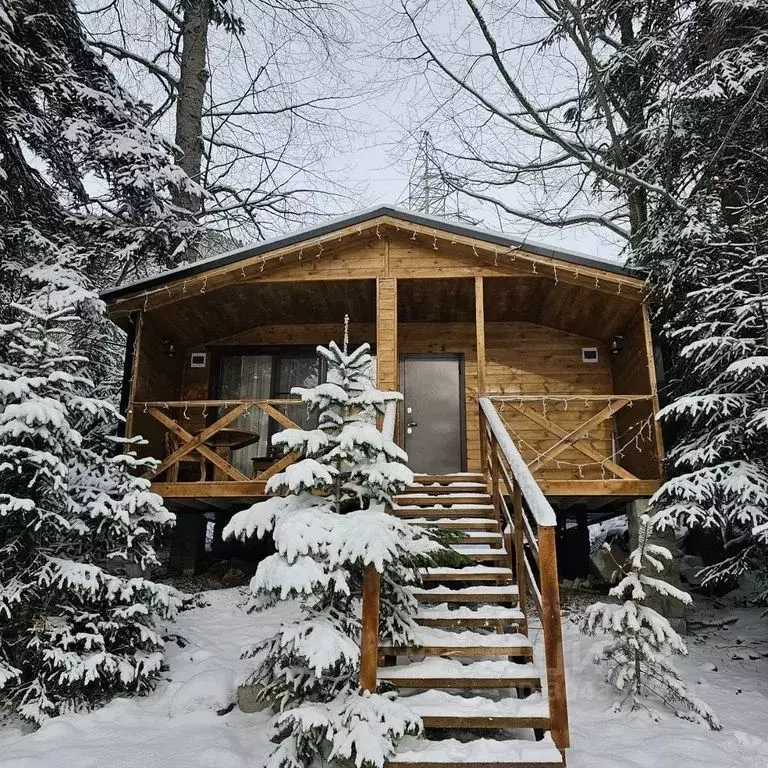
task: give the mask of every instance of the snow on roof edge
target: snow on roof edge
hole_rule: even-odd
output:
[[[526,239],[513,238],[503,233],[483,228],[459,223],[437,216],[403,209],[389,205],[378,205],[285,235],[280,235],[250,246],[246,246],[194,262],[156,275],[103,291],[100,296],[107,301],[142,290],[151,288],[173,279],[199,274],[210,269],[230,264],[280,248],[327,234],[337,229],[362,223],[383,216],[388,216],[416,224],[433,227],[438,230],[486,241],[507,247],[518,247],[536,255],[557,259],[565,262],[599,269],[632,277],[643,277],[641,270],[566,249],[561,249]]]

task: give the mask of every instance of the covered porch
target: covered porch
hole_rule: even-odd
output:
[[[149,476],[154,489],[177,508],[231,508],[264,495],[268,479],[297,458],[274,456],[269,439],[280,428],[311,426],[310,414],[290,393],[291,386],[314,386],[325,375],[313,347],[342,337],[344,315],[350,315],[350,343],[371,342],[377,359],[371,378],[383,388],[400,389],[406,395],[396,434],[416,471],[487,472],[482,448],[479,399],[487,395],[544,493],[556,500],[644,497],[656,491],[660,476],[661,440],[654,416],[657,406],[653,357],[645,305],[611,286],[589,286],[541,275],[488,275],[466,268],[445,276],[392,270],[389,276],[358,275],[352,270],[325,280],[319,271],[310,279],[280,279],[279,273],[261,280],[245,280],[211,292],[196,282],[181,301],[127,313],[119,319],[130,335],[124,403],[127,435],[142,435],[149,443],[141,449],[162,462]],[[438,388],[433,377],[413,374],[422,361],[447,360],[452,371],[448,384]],[[445,438],[446,424],[456,443],[443,469],[422,465]]]

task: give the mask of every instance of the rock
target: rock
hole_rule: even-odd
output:
[[[620,564],[626,560],[626,555],[623,551],[617,544],[612,543],[609,550],[601,547],[590,555],[590,569],[594,577],[604,584],[612,584],[614,580],[614,575],[618,569],[617,563]]]
[[[257,684],[245,684],[238,687],[237,692],[238,705],[241,711],[248,713],[260,712],[271,708],[270,702],[259,698],[259,694],[263,687]]]
[[[170,703],[169,714],[173,717],[193,712],[209,710],[215,712],[225,709],[234,703],[236,694],[236,677],[233,670],[221,667],[216,667],[199,673],[180,685]]]
[[[248,577],[244,571],[234,567],[230,567],[220,579],[221,583],[224,587],[230,587],[241,586],[247,583]]]

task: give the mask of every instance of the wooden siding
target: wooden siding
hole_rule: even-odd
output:
[[[612,385],[610,363],[606,346],[593,340],[525,322],[486,323],[486,386],[489,394],[506,394],[537,395],[546,393],[567,394],[611,394]],[[435,324],[409,323],[398,326],[401,354],[451,353],[464,355],[466,391],[466,438],[468,471],[480,471],[480,455],[478,398],[478,378],[475,323],[453,323]],[[530,460],[554,442],[554,437],[512,409],[502,407],[504,417],[512,429],[529,444],[520,446],[523,455]],[[595,413],[595,408],[588,409],[580,402],[570,402],[566,411],[562,403],[550,402],[548,416],[566,428],[575,428]],[[578,467],[565,467],[564,462],[582,463],[589,461],[572,449],[561,455],[561,470],[548,466],[539,473],[541,477],[551,479],[570,479],[579,477]],[[610,423],[603,423],[590,438],[591,446],[605,455],[610,455],[611,440]],[[581,363],[581,346],[598,346],[600,357],[598,365]],[[601,478],[599,466],[589,471],[582,469],[585,478]],[[540,403],[528,403],[530,407],[542,410]]]

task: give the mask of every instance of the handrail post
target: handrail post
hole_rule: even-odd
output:
[[[544,639],[551,735],[555,744],[561,751],[570,746],[563,651],[555,536],[555,527],[538,525],[539,552],[540,588],[542,605],[541,618]]]
[[[527,580],[525,560],[525,533],[523,523],[523,516],[524,512],[523,507],[521,490],[519,484],[515,481],[513,496],[514,518],[514,538],[516,579],[518,587],[518,598],[519,608],[522,612],[526,612],[527,600]]]
[[[378,649],[379,619],[380,589],[380,574],[373,565],[367,565],[364,570],[362,596],[362,614],[360,676],[360,685],[363,690],[375,692],[377,687]]]
[[[490,442],[490,438],[488,434],[487,423],[484,415],[481,409],[479,418],[480,434],[480,461],[481,465],[480,470],[488,485],[490,485],[490,479],[487,461],[487,457],[488,443]]]
[[[494,514],[498,524],[502,529],[501,510],[501,487],[500,478],[501,472],[500,459],[498,453],[498,445],[489,437],[489,449],[491,453],[492,499],[492,503],[494,510]]]

